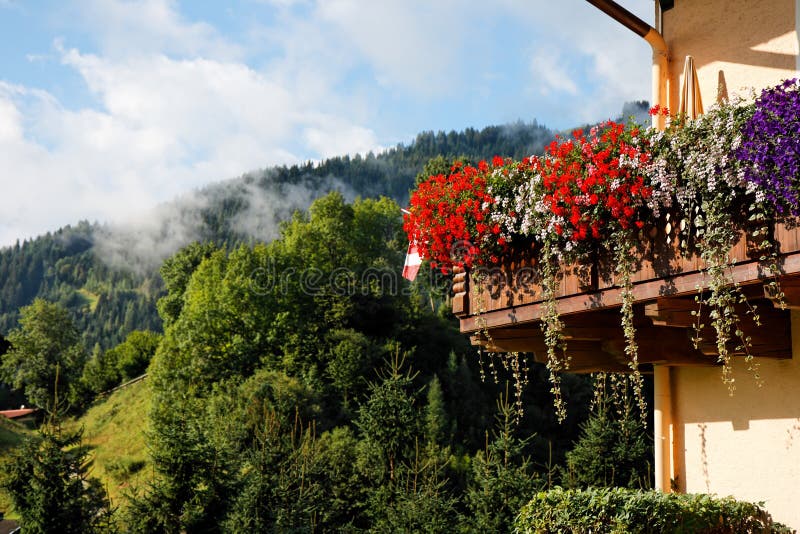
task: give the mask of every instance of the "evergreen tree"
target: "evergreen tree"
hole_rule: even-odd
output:
[[[425,437],[428,444],[435,445],[444,445],[448,438],[448,429],[447,416],[442,389],[438,376],[434,375],[428,384],[427,399],[427,403],[425,409]]]
[[[398,476],[398,480],[387,488],[383,488],[383,493],[392,496],[382,506],[380,513],[374,514],[375,522],[370,531],[388,533],[402,532],[422,532],[437,533],[451,531],[457,520],[456,513],[457,499],[450,494],[446,487],[445,464],[431,447],[424,453],[418,448],[412,462],[401,467]]]
[[[362,407],[358,423],[363,436],[360,451],[360,461],[372,483],[369,499],[369,513],[372,523],[370,530],[376,532],[443,532],[451,527],[456,518],[455,511],[456,500],[447,490],[445,469],[448,459],[448,451],[429,438],[441,433],[439,429],[444,426],[442,410],[441,388],[434,387],[424,414],[414,408],[415,395],[411,390],[413,374],[400,372],[403,362],[397,352],[381,382],[370,386],[371,394]],[[426,427],[433,433],[426,437],[429,441],[424,447],[420,447],[420,434]]]
[[[319,440],[321,468],[317,475],[321,486],[324,500],[320,508],[319,525],[320,532],[350,532],[369,529],[370,522],[367,516],[370,481],[368,472],[359,465],[358,456],[360,445],[355,432],[349,427],[337,427],[321,435]]]
[[[641,419],[633,404],[626,378],[611,375],[610,379],[600,375],[597,393],[590,418],[583,424],[580,439],[566,456],[565,486],[577,488],[618,486],[634,489],[646,489],[652,486],[652,471],[651,467],[652,449],[651,440]]]
[[[357,424],[365,440],[378,454],[389,480],[394,481],[397,467],[399,462],[409,457],[409,447],[417,433],[417,415],[414,407],[415,397],[410,391],[413,375],[401,372],[404,361],[397,352],[391,362],[389,371],[380,383],[373,383],[370,387],[370,396],[361,408]]]
[[[141,520],[154,527],[154,532],[176,533],[183,531],[198,533],[218,531],[218,525],[225,516],[235,481],[232,472],[236,465],[232,450],[221,450],[210,437],[213,428],[208,428],[201,401],[191,398],[180,400],[174,397],[168,406],[162,404],[153,408],[157,415],[151,418],[152,429],[149,442],[156,479],[135,504],[135,508],[144,514]]]
[[[25,533],[46,534],[57,532],[67,534],[82,534],[116,532],[112,519],[113,511],[105,491],[98,479],[89,477],[89,451],[82,446],[82,430],[69,432],[62,429],[57,412],[59,406],[56,393],[53,412],[35,436],[26,439],[20,447],[12,452],[2,465],[0,486],[8,492],[19,515],[21,525]]]
[[[516,515],[523,505],[529,501],[537,491],[543,489],[545,482],[536,471],[530,461],[523,453],[525,447],[529,439],[520,439],[516,437],[515,409],[506,392],[498,401],[498,410],[496,428],[493,441],[488,442],[488,433],[486,448],[475,455],[472,464],[472,471],[466,494],[468,514],[462,518],[464,526],[473,531],[480,532],[511,532]]]
[[[223,531],[232,533],[249,532],[315,532],[322,510],[321,488],[318,482],[320,466],[319,449],[312,427],[303,428],[297,419],[292,428],[286,429],[279,415],[265,408],[263,421],[256,433],[256,441],[247,453],[245,473],[241,489],[233,500],[231,510],[223,524]]]

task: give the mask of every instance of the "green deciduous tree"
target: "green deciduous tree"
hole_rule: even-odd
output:
[[[81,374],[85,359],[85,351],[81,343],[79,334],[68,312],[59,306],[37,298],[32,304],[21,309],[20,326],[10,332],[8,338],[12,347],[2,358],[0,369],[3,379],[18,389],[23,389],[27,398],[37,406],[44,407],[52,400],[56,387],[61,391],[66,391]]]
[[[349,408],[350,399],[362,392],[366,386],[366,382],[363,377],[367,371],[373,364],[378,351],[373,342],[365,334],[349,329],[338,329],[330,332],[327,339],[331,346],[329,350],[330,358],[328,362],[327,373],[332,381],[332,385],[341,393],[345,409]]]
[[[91,355],[85,363],[81,379],[82,388],[94,394],[100,393],[108,390],[119,384],[119,374],[116,366],[116,362],[109,357],[109,351],[103,352],[99,345],[95,345]]]
[[[107,358],[114,362],[121,381],[133,379],[145,372],[161,340],[161,334],[149,331],[137,331],[130,332],[124,342],[108,351]]]
[[[204,259],[210,256],[218,248],[212,243],[192,243],[165,261],[161,268],[160,272],[166,286],[167,294],[159,300],[157,306],[165,328],[177,319],[182,309],[185,290],[194,271]]]

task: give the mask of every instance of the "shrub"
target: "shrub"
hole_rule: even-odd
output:
[[[567,490],[556,488],[546,492],[540,492],[521,510],[515,525],[516,532],[544,534],[555,533],[660,533],[689,534],[788,533],[793,531],[782,524],[774,522],[762,503],[756,504],[738,501],[731,497],[721,498],[705,494],[681,494],[614,488],[602,488],[583,490]]]

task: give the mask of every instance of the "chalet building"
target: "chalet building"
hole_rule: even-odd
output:
[[[752,350],[763,385],[759,387],[741,354],[732,358],[737,390],[732,395],[721,379],[715,343],[711,339],[696,347],[692,341],[696,290],[706,282],[700,258],[674,255],[666,262],[644,257],[634,277],[635,310],[641,370],[653,373],[654,391],[655,480],[658,489],[667,492],[711,493],[755,502],[762,501],[776,520],[800,529],[800,230],[775,225],[775,238],[780,245],[781,285],[785,294],[785,309],[776,306],[765,291],[763,276],[745,235],[730,254],[739,260],[729,273],[761,315],[762,326],[744,323],[742,327],[752,338]],[[653,46],[653,102],[679,109],[686,55],[693,58],[700,98],[706,107],[721,99],[776,85],[785,79],[799,77],[800,0],[656,0],[655,29],[610,1],[588,0],[645,39]],[[538,361],[544,361],[545,345],[539,322],[545,311],[540,288],[514,277],[532,265],[524,257],[505,258],[505,274],[519,283],[500,288],[491,279],[475,282],[466,272],[455,275],[453,310],[460,319],[461,332],[470,335],[473,342],[498,352],[531,351]],[[572,360],[570,372],[626,371],[627,361],[619,315],[622,294],[600,259],[596,265],[565,266],[557,303]],[[677,235],[677,228],[660,228],[652,246],[669,248]]]

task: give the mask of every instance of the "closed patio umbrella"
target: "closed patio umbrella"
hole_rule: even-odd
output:
[[[680,102],[678,113],[688,119],[694,119],[703,113],[703,109],[697,74],[692,56],[688,55],[685,59],[683,77],[683,81],[681,89]]]

